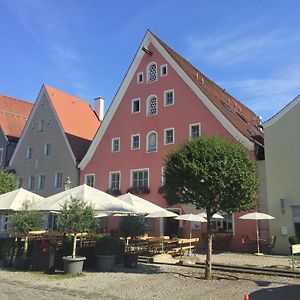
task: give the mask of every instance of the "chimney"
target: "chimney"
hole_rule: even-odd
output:
[[[103,121],[104,113],[104,98],[101,96],[98,97],[94,99],[95,111],[100,121]]]

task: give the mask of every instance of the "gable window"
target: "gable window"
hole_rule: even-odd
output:
[[[148,188],[149,186],[148,177],[149,179],[149,173],[148,169],[143,169],[141,170],[132,170],[131,173],[131,186],[135,188],[139,188],[143,187]]]
[[[164,144],[174,144],[174,128],[170,128],[168,129],[164,129]]]
[[[4,165],[3,158],[3,152],[4,152],[3,148],[0,148],[0,166]]]
[[[33,147],[27,147],[26,155],[26,159],[28,159],[28,160],[33,158]]]
[[[138,84],[143,83],[143,72],[141,72],[137,74],[137,82]]]
[[[201,132],[200,123],[196,123],[198,124],[191,124],[189,127],[189,137],[192,139],[196,139],[200,137],[201,136]]]
[[[134,135],[132,135],[131,138],[131,148],[132,150],[139,149],[140,149],[140,135],[138,134]]]
[[[174,90],[167,90],[169,91],[165,91],[164,94],[164,105],[166,106],[173,105],[174,103]]]
[[[157,80],[157,64],[155,62],[151,62],[147,67],[147,82],[153,82]]]
[[[24,183],[24,178],[22,177],[18,177],[17,180],[17,186],[18,188],[22,188]]]
[[[132,102],[132,113],[136,113],[140,112],[140,99],[133,99]]]
[[[57,171],[55,174],[54,181],[54,187],[58,189],[60,189],[62,186],[62,173],[61,171]]]
[[[167,75],[167,65],[165,64],[166,65],[161,65],[160,70],[160,76],[162,77]]]
[[[45,185],[46,176],[44,175],[39,175],[38,182],[38,189],[40,190],[44,189]]]
[[[149,116],[156,115],[157,113],[157,97],[155,96],[150,96],[147,101],[147,115]]]
[[[28,190],[30,191],[34,190],[35,186],[35,176],[30,176],[28,179]]]
[[[95,187],[95,174],[86,174],[85,177],[85,184],[92,187]]]
[[[156,152],[157,150],[157,133],[153,131],[147,134],[147,152]]]
[[[112,141],[112,152],[119,152],[120,150],[120,138],[113,138]]]
[[[50,156],[51,152],[51,143],[46,143],[44,146],[44,156]]]
[[[38,132],[43,132],[44,130],[44,120],[40,120],[38,124]]]
[[[120,172],[110,172],[109,183],[109,188],[113,190],[120,190]]]

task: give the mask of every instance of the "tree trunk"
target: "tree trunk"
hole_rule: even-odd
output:
[[[211,280],[212,278],[212,264],[211,260],[212,252],[212,241],[211,222],[211,214],[207,212],[207,251],[206,260],[205,279],[207,280]]]
[[[73,245],[72,254],[72,258],[75,258],[76,256],[76,246],[77,234],[74,234]]]
[[[28,236],[25,236],[24,244],[23,257],[26,258],[28,250]]]

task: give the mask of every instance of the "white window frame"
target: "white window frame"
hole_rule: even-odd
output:
[[[189,139],[196,139],[201,137],[201,123],[192,123],[194,124],[190,124],[189,127]],[[192,127],[195,126],[199,126],[199,137],[195,138],[196,137],[192,137]]]
[[[43,190],[45,187],[46,179],[46,175],[44,174],[40,174],[38,177],[38,190]],[[44,177],[44,184],[42,188],[41,185],[42,180],[41,179],[43,175]]]
[[[18,188],[22,188],[24,185],[24,177],[23,176],[19,176],[18,178],[17,176],[17,186]],[[22,179],[22,185],[20,185],[20,179]]]
[[[26,159],[28,160],[32,160],[33,158],[33,146],[28,146],[26,150]],[[31,158],[29,154],[31,153]]]
[[[3,164],[3,160],[4,148],[2,148],[4,147],[0,148],[0,166],[4,166],[5,164],[4,162]]]
[[[44,144],[44,152],[43,153],[45,157],[50,157],[51,156],[52,144],[51,142],[48,142]],[[47,153],[47,146],[50,145],[50,150],[48,155]]]
[[[40,121],[39,119],[38,126],[38,132],[44,132],[45,123],[43,119],[41,119]]]
[[[120,137],[115,137],[113,138],[112,139],[111,148],[111,152],[114,153],[120,152]],[[115,141],[118,140],[118,150],[115,150],[114,147],[114,141]]]
[[[131,150],[139,150],[141,145],[141,141],[140,134],[134,134],[132,135],[131,136]],[[139,146],[137,148],[133,148],[133,138],[135,137],[138,136],[139,138]]]
[[[234,214],[229,214],[227,215],[231,215],[232,231],[227,230],[221,231],[219,230],[222,229],[223,229],[223,222],[227,222],[228,224],[228,219],[227,221],[226,216],[224,216],[224,219],[213,219],[212,222],[212,230],[215,232],[219,232],[230,233],[234,235],[235,233],[234,218]]]
[[[149,117],[156,116],[158,113],[158,97],[155,95],[151,95],[147,98],[146,105],[146,116]],[[156,100],[156,113],[154,114],[150,114],[150,100],[153,98],[157,99]]]
[[[150,131],[146,136],[146,153],[153,153],[158,152],[158,135],[156,131]],[[154,133],[156,134],[156,150],[153,150],[149,151],[149,138],[150,134],[151,134]]]
[[[141,112],[141,103],[140,98],[134,98],[136,99],[132,99],[132,103],[131,112],[132,114],[136,114]],[[139,102],[139,111],[134,111],[134,102]]]
[[[166,64],[164,64],[160,66],[160,76],[163,77],[168,75],[168,65]],[[164,66],[166,69],[166,74],[163,74],[163,70]]]
[[[157,63],[154,61],[150,62],[147,66],[146,70],[147,70],[146,74],[147,78],[146,79],[147,83],[152,83],[157,81],[158,79],[158,72]],[[149,80],[150,78],[150,66],[152,65],[155,64],[156,66],[156,79],[151,81]]]
[[[173,128],[167,128],[165,129],[164,130],[164,145],[171,145],[175,143],[175,129]],[[167,131],[169,131],[172,130],[173,132],[173,141],[172,143],[168,143],[167,140]]]
[[[112,187],[112,175],[115,174],[119,174],[119,185],[118,190],[122,189],[121,188],[121,171],[110,171],[109,174],[109,189],[113,188]]]
[[[54,183],[54,187],[55,189],[59,189],[63,188],[63,171],[59,170],[57,170],[56,172],[55,170]],[[61,185],[60,187],[56,185],[57,181],[58,173],[62,174],[61,175]]]
[[[165,168],[163,165],[161,168],[161,173],[162,171],[161,176],[161,185],[162,187],[165,183]]]
[[[144,81],[144,76],[143,72],[139,72],[138,74],[137,72],[137,84],[142,84]],[[140,81],[139,82],[140,74],[142,76],[142,80]]]
[[[89,173],[91,174],[85,174],[85,184],[91,186],[91,187],[95,187],[95,174],[93,173]],[[87,179],[89,176],[93,178],[93,185],[89,185],[87,181]]]
[[[147,171],[148,173],[147,188],[149,188],[150,184],[149,186],[150,180],[150,173],[149,168],[142,168],[140,169],[131,169],[130,172],[130,187],[133,187],[133,174],[134,172],[138,172]]]
[[[35,189],[35,176],[33,175],[31,176],[29,176],[28,181],[28,190],[31,191]]]
[[[175,94],[174,89],[172,89],[164,91],[164,106],[170,106],[175,104]],[[172,93],[173,95],[173,102],[170,104],[167,103],[167,93]]]

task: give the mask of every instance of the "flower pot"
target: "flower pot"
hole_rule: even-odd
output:
[[[81,273],[83,268],[83,264],[86,259],[86,257],[74,257],[74,258],[71,256],[65,256],[62,258],[64,262],[64,270],[65,274],[76,274]]]
[[[124,267],[127,268],[137,268],[138,264],[138,254],[134,253],[128,253],[124,254]]]
[[[97,270],[99,271],[106,272],[114,270],[112,269],[114,268],[116,255],[96,255],[97,259]]]

